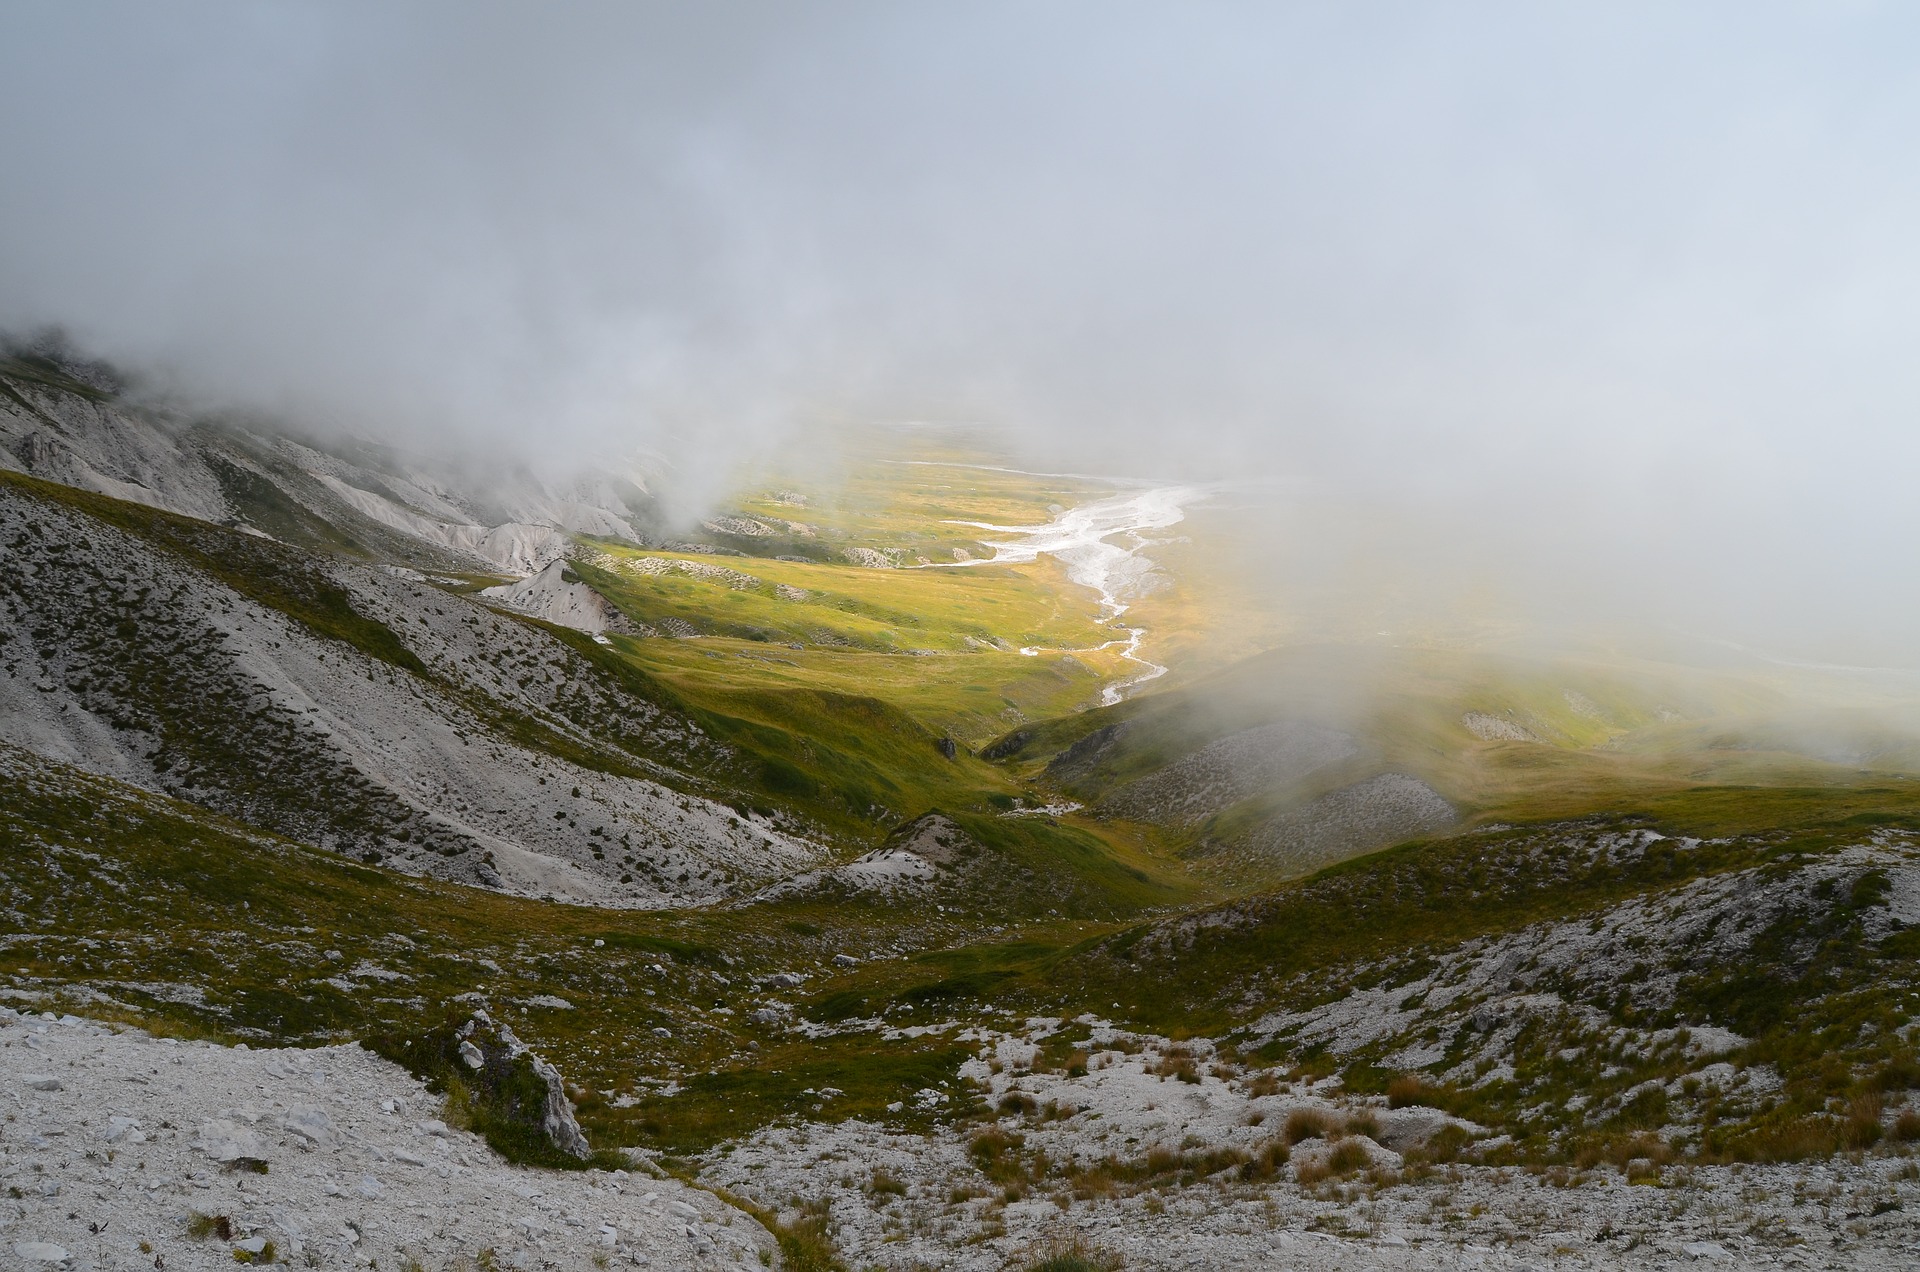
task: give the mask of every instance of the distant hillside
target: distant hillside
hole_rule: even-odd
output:
[[[1495,822],[1635,811],[1664,815],[1699,789],[1872,783],[1878,775],[1920,773],[1920,737],[1907,696],[1880,685],[1854,685],[1750,663],[1700,667],[1619,657],[1519,655],[1492,651],[1324,646],[1281,649],[1168,693],[1020,727],[984,747],[981,755],[1102,820],[1146,826],[1199,870],[1241,887],[1289,877],[1412,838]]]
[[[652,529],[653,507],[638,474],[584,478],[559,486],[521,470],[464,476],[450,461],[432,465],[363,441],[321,445],[253,420],[186,415],[130,396],[114,370],[75,357],[0,351],[0,467],[305,546],[438,571],[483,571],[527,575],[566,555],[572,534],[585,533],[639,543]]]

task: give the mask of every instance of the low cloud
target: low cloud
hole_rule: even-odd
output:
[[[494,450],[560,466],[642,448],[669,457],[689,492],[710,493],[753,457],[849,420],[963,419],[1005,430],[1038,465],[1269,483],[1277,578],[1351,576],[1354,587],[1508,588],[1542,611],[1634,613],[1793,647],[1899,659],[1920,631],[1903,566],[1920,521],[1906,483],[1920,455],[1912,339],[1920,325],[1919,193],[1906,157],[1920,110],[1904,58],[1920,21],[1900,6],[1464,6],[823,6],[107,5],[25,7],[0,54],[0,325],[64,324],[84,343],[199,396],[430,447]]]

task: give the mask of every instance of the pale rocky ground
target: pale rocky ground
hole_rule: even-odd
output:
[[[1380,1099],[1346,1099],[1335,1082],[1301,1083],[1263,1096],[1203,1071],[1195,1084],[1153,1074],[1164,1040],[1132,1038],[1096,1024],[1092,1036],[1114,1046],[1146,1046],[1138,1055],[1095,1045],[1085,1076],[1026,1071],[1035,1047],[1059,1022],[1035,1020],[1016,1033],[970,1033],[982,1051],[963,1071],[999,1101],[1013,1089],[1069,1115],[1052,1118],[1006,1116],[997,1124],[1055,1162],[1141,1159],[1154,1149],[1253,1148],[1273,1138],[1295,1109],[1371,1115],[1379,1137],[1359,1139],[1374,1167],[1345,1179],[1302,1185],[1297,1170],[1326,1156],[1327,1140],[1304,1140],[1271,1180],[1240,1180],[1232,1171],[1191,1185],[1083,1201],[1047,1183],[1010,1203],[969,1158],[968,1141],[983,1123],[917,1136],[855,1121],[778,1129],[709,1154],[701,1178],[794,1215],[800,1203],[827,1203],[849,1267],[986,1270],[1015,1266],[1032,1251],[1072,1239],[1119,1256],[1127,1269],[1534,1269],[1678,1267],[1888,1269],[1920,1266],[1920,1173],[1909,1158],[1889,1153],[1794,1165],[1665,1169],[1657,1184],[1630,1183],[1608,1166],[1577,1176],[1463,1164],[1407,1172],[1402,1154],[1454,1119],[1426,1108],[1388,1109]],[[956,1089],[923,1091],[920,1102],[938,1108],[974,1096]],[[876,1169],[902,1185],[904,1194],[873,1190]]]
[[[510,583],[484,589],[478,594],[507,608],[565,626],[593,633],[630,629],[632,625],[602,595],[570,573],[564,561],[555,561],[533,576]]]
[[[357,853],[372,846],[396,867],[525,895],[604,905],[658,906],[743,892],[819,862],[820,847],[725,805],[642,779],[592,771],[499,735],[470,709],[476,699],[543,722],[587,745],[598,728],[621,728],[672,760],[709,759],[718,749],[695,725],[604,686],[580,656],[555,639],[474,601],[377,569],[326,561],[327,581],[350,594],[355,610],[390,627],[441,683],[410,675],[338,641],[320,639],[292,619],[124,532],[45,501],[0,491],[0,539],[10,543],[10,576],[0,588],[0,741],[76,767],[243,815],[281,833]],[[236,739],[252,728],[288,748],[256,775],[220,772],[215,779],[257,782],[258,790],[240,794],[183,786],[181,773],[156,767],[158,721],[115,719],[160,710],[119,690],[125,656],[64,639],[63,632],[99,627],[105,613],[137,616],[149,648],[177,647],[173,673],[193,678],[164,705],[175,712],[180,694],[226,694],[246,701],[251,715],[229,717]],[[408,836],[341,844],[324,816],[287,810],[274,784],[302,786],[287,775],[295,752],[316,785],[361,784],[395,816],[413,821]]]
[[[1214,1045],[1127,1035],[1096,1019],[1003,1021],[992,1032],[955,1020],[938,1031],[979,1047],[958,1085],[921,1092],[915,1103],[938,1114],[986,1104],[1004,1116],[916,1135],[862,1122],[785,1127],[708,1154],[701,1178],[773,1207],[828,1204],[851,1267],[994,1269],[1068,1233],[1121,1256],[1128,1268],[1637,1268],[1674,1266],[1880,1268],[1920,1267],[1920,1161],[1890,1141],[1871,1152],[1793,1164],[1645,1168],[1658,1182],[1629,1182],[1615,1165],[1541,1172],[1473,1163],[1504,1141],[1437,1111],[1344,1094],[1336,1081],[1253,1084],[1254,1073],[1214,1067]],[[1783,921],[1812,917],[1871,870],[1887,877],[1886,898],[1862,917],[1870,939],[1920,921],[1920,843],[1888,831],[1789,870],[1735,870],[1617,905],[1577,922],[1550,922],[1434,953],[1418,978],[1389,977],[1301,1010],[1254,1016],[1234,1037],[1243,1050],[1278,1035],[1343,1058],[1371,1054],[1388,1068],[1420,1068],[1458,1057],[1438,1078],[1468,1087],[1506,1078],[1516,1037],[1531,1024],[1550,1023],[1581,1036],[1596,1071],[1607,1058],[1678,1054],[1687,1068],[1664,1080],[1674,1124],[1661,1134],[1684,1143],[1706,1098],[1741,1116],[1780,1085],[1769,1064],[1736,1062],[1748,1039],[1698,1020],[1687,1031],[1621,1028],[1586,1000],[1614,998],[1630,976],[1638,1003],[1660,1006],[1689,968],[1745,961],[1753,935]],[[1372,1165],[1345,1178],[1301,1184],[1297,1170],[1324,1160],[1329,1141],[1305,1139],[1272,1179],[1241,1179],[1232,1168],[1191,1185],[1075,1198],[1057,1170],[1011,1202],[969,1156],[970,1137],[994,1123],[1052,1163],[1142,1162],[1152,1152],[1259,1151],[1299,1109],[1372,1119],[1378,1129],[1354,1138]],[[1605,858],[1619,864],[1658,847],[1692,852],[1699,844],[1644,831],[1554,835],[1538,848],[1576,869]],[[1087,1051],[1087,1073],[1033,1072],[1037,1043],[1064,1030]],[[1449,1122],[1473,1140],[1465,1161],[1421,1167],[1418,1149]],[[1577,1094],[1563,1106],[1570,1124],[1599,1128],[1638,1085],[1600,1099]],[[1201,924],[1183,918],[1135,946],[1193,941]],[[876,1168],[901,1183],[904,1195],[872,1188]],[[1229,908],[1210,917],[1217,922],[1259,921]],[[899,1037],[878,1020],[841,1025]],[[1901,1107],[1891,1100],[1881,1116],[1888,1127]],[[1184,1083],[1167,1061],[1190,1066]]]
[[[1570,1179],[1475,1165],[1440,1166],[1421,1179],[1401,1156],[1452,1119],[1433,1110],[1345,1098],[1333,1081],[1262,1093],[1207,1072],[1206,1043],[1190,1044],[1201,1064],[1197,1083],[1154,1074],[1169,1045],[1091,1022],[1090,1071],[1078,1077],[1026,1068],[1059,1021],[1035,1019],[1007,1032],[964,1031],[980,1052],[961,1072],[994,1102],[1016,1092],[1062,1116],[1003,1118],[999,1124],[1056,1162],[1139,1159],[1154,1149],[1257,1148],[1297,1109],[1370,1114],[1379,1130],[1361,1142],[1374,1167],[1348,1179],[1303,1186],[1295,1172],[1326,1154],[1325,1140],[1305,1140],[1273,1179],[1242,1182],[1231,1172],[1194,1184],[1084,1201],[1041,1187],[1010,1203],[972,1164],[966,1145],[981,1123],[916,1136],[861,1122],[778,1127],[709,1154],[701,1178],[795,1216],[798,1202],[826,1202],[849,1267],[999,1269],[1064,1238],[1121,1256],[1127,1268],[1493,1269],[1717,1267],[1908,1268],[1920,1257],[1920,1170],[1890,1152],[1790,1166],[1666,1169],[1657,1185],[1631,1184],[1606,1167]],[[273,1242],[277,1259],[300,1266],[444,1269],[490,1249],[501,1266],[527,1268],[759,1266],[772,1241],[756,1222],[701,1190],[635,1173],[534,1171],[501,1163],[477,1137],[440,1125],[438,1101],[407,1074],[356,1046],[255,1051],[120,1032],[70,1016],[58,1019],[0,1011],[0,1268],[217,1268]],[[189,1236],[194,1215],[229,1217],[231,1238]],[[914,1102],[941,1110],[973,1096],[959,1087],[923,1091]],[[903,1195],[872,1191],[876,1170],[900,1183]],[[265,1175],[223,1163],[239,1155],[267,1162]]]
[[[1462,724],[1477,737],[1485,741],[1505,741],[1536,742],[1540,740],[1531,730],[1511,720],[1479,711],[1469,711],[1462,716]]]
[[[1180,825],[1196,825],[1241,801],[1296,784],[1318,771],[1350,759],[1361,753],[1359,741],[1349,734],[1306,720],[1283,720],[1228,735],[1118,789],[1101,802],[1101,810],[1121,817]]]
[[[1250,827],[1225,840],[1206,838],[1193,853],[1214,867],[1252,867],[1302,874],[1365,850],[1445,829],[1459,821],[1459,812],[1428,784],[1406,773],[1376,770],[1381,760],[1351,733],[1306,719],[1283,719],[1233,733],[1200,747],[1110,791],[1096,802],[1098,814],[1193,829],[1246,801],[1267,799],[1279,791],[1288,795],[1264,809]],[[1070,788],[1125,751],[1134,726],[1123,720],[1087,735],[1050,763],[1046,775]]]
[[[1434,789],[1409,774],[1387,771],[1281,811],[1225,850],[1227,855],[1279,865],[1304,873],[1362,850],[1444,830],[1458,820],[1458,812]]]
[[[878,892],[902,897],[936,889],[951,890],[966,884],[971,868],[983,862],[984,849],[949,819],[936,813],[921,817],[890,839],[887,844],[839,866],[803,872],[776,884],[749,899],[756,902],[821,892]]]
[[[759,1267],[774,1256],[772,1238],[758,1223],[698,1188],[629,1172],[532,1170],[504,1163],[475,1135],[443,1125],[440,1102],[407,1073],[355,1045],[303,1050],[248,1050],[120,1032],[70,1016],[55,1020],[0,1007],[0,1269],[232,1269],[237,1251],[257,1256],[272,1241],[276,1261],[304,1267],[405,1269],[409,1260],[437,1272],[491,1250],[499,1266],[526,1269]],[[228,1217],[231,1237],[189,1235],[195,1215]],[[257,1173],[235,1158],[262,1160],[267,1173]]]

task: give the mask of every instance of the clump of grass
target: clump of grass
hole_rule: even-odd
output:
[[[1022,1136],[1010,1134],[997,1127],[990,1127],[975,1135],[969,1143],[969,1155],[980,1170],[993,1182],[1005,1184],[1012,1183],[1023,1178],[1025,1173],[1019,1159],[1019,1153],[1024,1143]]]
[[[1335,1143],[1325,1157],[1296,1166],[1296,1177],[1301,1185],[1312,1185],[1326,1179],[1346,1176],[1367,1168],[1372,1161],[1365,1147],[1356,1140],[1347,1139]]]
[[[1883,1136],[1882,1114],[1884,1101],[1878,1092],[1868,1091],[1856,1096],[1850,1101],[1839,1131],[1841,1145],[1850,1149],[1865,1149],[1878,1142]]]
[[[887,1195],[898,1196],[906,1196],[907,1186],[899,1177],[878,1166],[872,1171],[868,1186],[868,1193],[877,1196]]]
[[[1274,1095],[1280,1091],[1282,1082],[1279,1074],[1271,1070],[1264,1070],[1245,1080],[1244,1091],[1249,1098],[1257,1098]]]
[[[1734,1142],[1731,1155],[1737,1160],[1756,1162],[1789,1162],[1829,1156],[1837,1149],[1839,1141],[1834,1120],[1826,1117],[1809,1116],[1787,1119],[1762,1126]]]
[[[1442,1164],[1455,1162],[1461,1158],[1472,1142],[1470,1134],[1458,1125],[1448,1124],[1436,1131],[1421,1145],[1411,1150],[1407,1155],[1410,1160],[1428,1164]]]
[[[998,1102],[996,1106],[999,1113],[1012,1116],[1026,1116],[1035,1113],[1039,1107],[1037,1101],[1029,1094],[1016,1090],[1009,1090]]]
[[[795,1220],[789,1223],[775,1223],[772,1230],[780,1249],[782,1266],[790,1272],[843,1272],[843,1266],[830,1233],[828,1216],[824,1208],[808,1208]]]
[[[1110,1156],[1091,1165],[1072,1169],[1067,1182],[1072,1195],[1082,1200],[1120,1195],[1132,1195],[1145,1190],[1163,1187],[1184,1187],[1237,1167],[1245,1172],[1251,1164],[1254,1178],[1270,1174],[1286,1157],[1285,1145],[1275,1145],[1257,1158],[1232,1148],[1186,1151],[1165,1147],[1153,1148],[1144,1157],[1125,1159]]]
[[[1890,1057],[1872,1076],[1871,1083],[1878,1090],[1888,1092],[1902,1090],[1920,1089],[1920,1059],[1909,1052],[1903,1052]]]
[[[1241,1177],[1245,1179],[1264,1179],[1273,1177],[1290,1158],[1290,1148],[1282,1138],[1276,1138],[1268,1141],[1255,1151],[1240,1168]]]
[[[1189,1049],[1182,1046],[1174,1046],[1166,1049],[1159,1060],[1148,1071],[1162,1078],[1173,1077],[1184,1083],[1198,1084],[1202,1081],[1197,1061]]]
[[[1416,1074],[1400,1074],[1389,1081],[1386,1092],[1389,1108],[1395,1109],[1419,1105],[1440,1107],[1440,1091],[1421,1076]]]
[[[1675,1153],[1673,1147],[1658,1136],[1643,1132],[1638,1134],[1604,1136],[1582,1142],[1573,1153],[1573,1165],[1577,1171],[1588,1171],[1604,1163],[1610,1163],[1624,1174],[1633,1177],[1633,1164],[1637,1162],[1651,1163],[1656,1174],[1659,1167],[1673,1160]]]
[[[829,1203],[818,1200],[801,1204],[799,1217],[790,1222],[783,1222],[775,1212],[748,1199],[716,1187],[713,1194],[758,1221],[774,1238],[779,1250],[782,1267],[791,1272],[846,1272],[829,1229]],[[481,1254],[480,1272],[499,1272],[490,1249]],[[760,1261],[764,1266],[770,1263],[768,1251],[760,1251]]]
[[[215,1236],[224,1242],[232,1239],[231,1217],[224,1215],[208,1215],[197,1211],[190,1214],[186,1231],[189,1238],[201,1241]]]
[[[1920,1139],[1920,1112],[1910,1107],[1902,1110],[1896,1118],[1891,1131],[1892,1138],[1897,1142],[1910,1143]]]
[[[1293,1110],[1287,1117],[1283,1133],[1284,1141],[1290,1146],[1315,1138],[1332,1138],[1335,1128],[1334,1120],[1321,1110],[1304,1108]]]
[[[1119,1272],[1124,1266],[1123,1260],[1115,1253],[1086,1243],[1076,1235],[1068,1238],[1056,1238],[1028,1255],[1018,1266],[1022,1272]]]

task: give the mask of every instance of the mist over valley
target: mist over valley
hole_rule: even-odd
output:
[[[1920,614],[1906,569],[1915,516],[1910,17],[1893,7],[974,6],[15,6],[0,56],[0,594],[0,1267],[916,1269],[1904,1267],[1920,1199]]]

